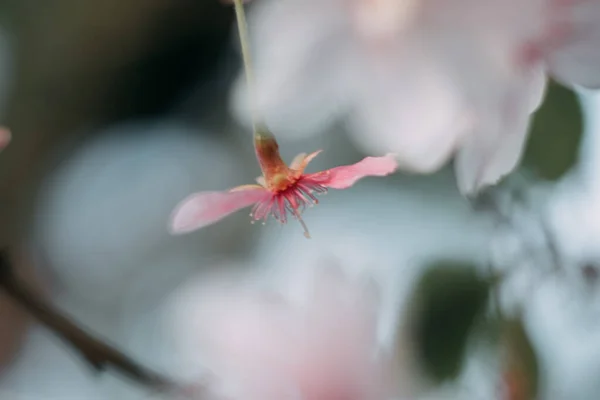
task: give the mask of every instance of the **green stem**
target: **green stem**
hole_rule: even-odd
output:
[[[273,138],[273,135],[266,129],[266,125],[258,110],[258,106],[256,86],[250,50],[250,45],[248,35],[248,30],[244,8],[243,0],[234,0],[235,9],[237,20],[238,30],[241,47],[243,62],[247,84],[247,90],[251,109],[252,125],[255,138],[259,137],[266,138]]]

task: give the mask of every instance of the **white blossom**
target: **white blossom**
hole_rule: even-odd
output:
[[[322,131],[334,120],[344,117],[355,142],[369,152],[395,152],[405,169],[420,172],[430,172],[438,169],[454,155],[458,184],[463,193],[472,194],[484,186],[493,184],[516,167],[521,157],[531,114],[541,104],[548,72],[564,83],[597,86],[600,80],[600,51],[596,45],[600,36],[600,2],[593,0],[570,1],[550,0],[261,0],[254,3],[250,15],[251,43],[256,67],[258,108],[266,113],[267,122],[281,134],[312,134]],[[249,121],[245,88],[240,77],[234,91],[233,108],[240,120]]]

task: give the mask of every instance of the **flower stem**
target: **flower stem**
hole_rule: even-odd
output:
[[[253,68],[248,35],[248,30],[244,8],[243,0],[234,0],[235,9],[237,20],[238,30],[242,54],[244,68],[247,84],[247,89],[251,109],[252,123],[254,137],[273,138],[272,133],[267,129],[263,119],[260,115],[258,108],[256,85]]]

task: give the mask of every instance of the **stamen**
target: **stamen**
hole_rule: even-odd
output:
[[[314,204],[318,204],[318,200],[313,193],[314,191],[315,193],[314,189],[305,185],[299,184],[298,187],[301,191],[307,195],[311,200],[310,203]]]
[[[294,209],[294,214],[296,218],[300,223],[304,230],[304,236],[308,239],[312,238],[311,237],[307,226],[301,217],[299,213],[295,210]]]
[[[285,200],[283,196],[279,196],[277,200],[277,207],[276,209],[279,217],[278,220],[282,223],[286,223],[287,217],[286,219],[286,215]]]
[[[308,193],[305,194],[299,187],[295,192],[295,193],[297,197],[301,202],[302,206],[304,206],[312,203],[312,202],[307,195]]]

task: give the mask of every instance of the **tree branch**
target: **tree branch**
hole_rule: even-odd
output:
[[[143,386],[159,392],[177,393],[186,397],[192,395],[195,390],[179,386],[162,376],[137,363],[113,347],[96,338],[82,329],[74,322],[68,318],[32,290],[14,274],[8,252],[4,249],[0,254],[0,287],[19,305],[73,348],[95,369],[99,372],[104,372],[108,366],[112,367],[131,380]]]

